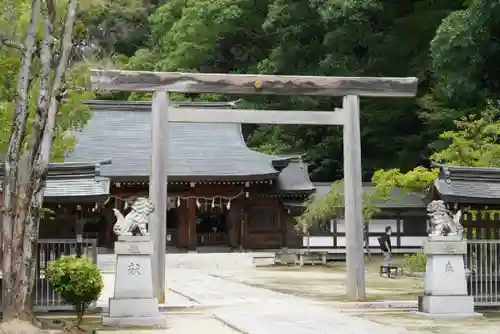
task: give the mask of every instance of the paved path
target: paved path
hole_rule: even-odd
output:
[[[143,330],[137,329],[122,329],[117,332],[116,329],[102,330],[98,330],[96,334],[199,334],[241,334],[211,316],[191,314],[191,315],[178,316],[167,316],[167,324],[168,328],[164,329],[147,329]]]
[[[104,284],[104,288],[98,301],[96,306],[102,310],[102,312],[108,312],[109,304],[109,298],[113,298],[114,288],[114,281],[115,275],[111,273],[103,273],[102,275]],[[168,298],[166,298],[166,304],[160,306],[165,307],[186,308],[198,305],[198,304],[183,296],[173,291],[167,291]]]
[[[167,306],[189,306],[198,305],[240,333],[249,334],[408,334],[406,330],[379,324],[345,314],[327,305],[307,299],[250,286],[230,280],[230,274],[226,280],[216,274],[236,270],[242,273],[253,270],[252,254],[210,254],[206,255],[196,254],[183,254],[181,255],[167,256]],[[109,297],[113,295],[114,275],[114,258],[110,256],[100,258],[100,267],[103,272],[105,289],[97,305],[106,309]],[[227,328],[211,331],[208,321],[205,328],[198,320],[192,319],[192,326],[203,326],[207,334],[216,333],[235,333]],[[187,332],[199,332],[193,328]]]
[[[364,333],[377,334],[400,334],[409,333],[405,330],[400,330],[343,314],[328,307],[306,299],[246,285],[210,275],[206,270],[170,269],[167,276],[168,287],[181,295],[188,297],[202,305],[211,306],[218,306],[213,312],[216,317],[245,334],[360,334]]]
[[[247,253],[192,253],[166,254],[166,268],[194,269],[213,270],[220,270],[249,269],[254,268],[254,257],[258,258],[259,264],[265,264],[269,265],[274,263],[274,253],[266,252],[251,252]],[[98,266],[101,271],[106,272],[115,272],[115,266],[116,256],[113,254],[98,254]]]

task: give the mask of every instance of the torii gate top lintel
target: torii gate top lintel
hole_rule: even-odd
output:
[[[412,97],[416,95],[418,83],[418,79],[414,77],[391,78],[387,77],[351,77],[266,75],[242,74],[156,72],[110,70],[92,69],[91,74],[92,89],[111,91],[140,91],[144,92],[159,91],[186,93],[209,93],[263,95],[305,95],[328,96],[345,96],[350,95],[380,97]]]

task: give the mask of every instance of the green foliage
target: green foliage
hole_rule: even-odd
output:
[[[72,132],[83,127],[90,117],[90,110],[81,102],[94,98],[95,94],[88,90],[90,82],[89,64],[85,60],[74,57],[67,70],[65,83],[69,93],[59,107],[52,153],[52,161],[63,161],[65,153],[72,149],[75,143]],[[20,64],[19,60],[21,56],[19,50],[0,44],[0,97],[0,154],[4,154],[8,146],[12,123],[12,114],[16,93],[16,85]],[[8,1],[0,0],[0,4],[7,8],[11,2],[15,9],[4,12],[4,15],[0,15],[0,27],[2,31],[0,37],[15,40],[20,40],[26,30],[31,10],[29,1],[24,0]],[[26,134],[30,134],[35,114],[38,90],[38,69],[40,61],[35,57],[29,96],[29,115]],[[99,0],[88,0],[83,5],[82,10],[100,6]],[[65,11],[66,2],[58,2],[58,14],[63,15]],[[62,30],[62,23],[54,27],[56,33]],[[42,30],[40,25],[39,34],[39,40],[41,43]],[[78,28],[74,38],[78,40]],[[27,136],[26,144],[32,141]],[[58,18],[58,22],[62,22],[64,18]],[[83,22],[77,21],[77,26]]]
[[[70,131],[82,128],[86,123],[90,117],[90,109],[81,102],[94,98],[94,93],[86,91],[77,90],[69,92],[67,99],[59,106],[58,116],[55,131],[56,136],[53,144],[52,157],[52,161],[63,161],[65,153],[69,151],[73,148],[75,143],[74,136]],[[10,135],[12,120],[12,111],[14,106],[13,93],[0,93],[0,153],[5,153],[7,148]],[[84,64],[76,64],[68,72],[67,84],[69,89],[83,87],[78,85],[84,77],[88,77],[89,73]],[[27,127],[27,133],[31,133],[31,126],[34,119],[36,107],[36,98],[30,98],[29,105],[29,117]],[[36,86],[31,90],[31,96],[37,95]],[[15,73],[12,78],[15,83]],[[1,70],[1,57],[0,59],[0,72]]]
[[[399,188],[403,190],[403,192],[409,193],[414,192],[421,192],[427,189],[437,177],[439,169],[432,169],[430,170],[421,166],[419,166],[406,173],[402,173],[399,169],[379,170],[375,172],[372,178],[372,182],[375,186],[375,188],[382,192],[388,193],[395,188]]]
[[[426,255],[422,252],[417,252],[419,253],[409,254],[405,254],[402,266],[405,271],[412,273],[421,273],[426,271],[426,263],[427,259]]]
[[[430,69],[429,44],[441,22],[452,11],[463,8],[461,4],[450,0],[436,2],[422,1],[416,6],[409,0],[395,4],[380,0],[360,1],[355,0],[329,1],[238,0],[234,1],[174,0],[162,4],[152,1],[145,1],[145,8],[149,8],[149,34],[143,35],[134,55],[124,67],[140,70],[163,70],[213,72],[297,74],[318,75],[419,76],[424,82],[421,86],[425,93],[430,90],[428,79]],[[363,126],[364,177],[367,181],[374,170],[397,166],[407,170],[424,161],[419,154],[436,135],[423,129],[423,121],[420,116],[422,108],[416,99],[385,100],[363,100],[362,122]],[[342,178],[342,153],[341,129],[332,127],[288,126],[259,125],[245,128],[250,146],[267,153],[284,154],[306,152],[313,179],[326,181]],[[254,108],[321,110],[333,110],[341,100],[316,97],[294,97],[246,97],[246,102]],[[110,18],[91,21],[91,26],[108,28],[111,18],[127,16],[110,11]],[[144,32],[139,26],[136,31],[138,36]],[[391,136],[387,136],[387,129],[391,130]]]
[[[236,73],[254,73],[365,76],[417,76],[419,80],[419,93],[416,99],[363,99],[361,116],[363,152],[363,179],[368,182],[376,170],[387,170],[393,176],[395,166],[401,170],[398,182],[409,191],[424,190],[435,171],[412,168],[427,164],[430,157],[437,162],[484,166],[496,165],[497,149],[493,147],[496,131],[494,122],[488,127],[489,139],[479,140],[464,133],[460,122],[476,122],[473,127],[480,130],[483,108],[494,109],[487,101],[496,101],[499,96],[500,71],[497,62],[500,51],[500,7],[495,1],[477,0],[464,2],[455,0],[421,1],[404,0],[396,2],[377,0],[308,1],[290,0],[174,0],[168,1],[142,0],[96,0],[80,15],[79,36],[97,46],[101,55],[124,58],[112,65],[128,69]],[[305,153],[312,179],[320,182],[342,179],[342,142],[341,129],[329,127],[258,125],[245,127],[246,139],[252,148],[275,155]],[[245,97],[244,105],[259,108],[318,110],[332,110],[340,105],[340,99],[292,96],[288,97]],[[3,59],[0,53],[0,68],[7,76],[0,88],[0,93],[14,81],[7,77],[19,56]],[[108,94],[105,98],[122,99],[149,99],[148,94]],[[226,96],[214,96],[209,99],[231,99]],[[17,16],[24,11],[16,8]],[[0,27],[11,29],[9,24]],[[25,14],[21,22],[28,20]]]
[[[490,102],[480,116],[470,115],[454,122],[455,126],[454,130],[444,132],[439,136],[446,146],[442,149],[433,153],[430,160],[440,164],[460,166],[493,167],[500,167],[500,130],[499,109]],[[378,170],[374,173],[372,179],[372,183],[381,191],[388,191],[388,189],[399,188],[406,192],[425,192],[436,178],[439,169],[430,169],[419,166],[403,174],[399,169]]]
[[[79,37],[83,40],[92,42],[95,47],[99,50],[100,56],[105,57],[120,54],[128,57],[132,56],[138,49],[147,45],[149,41],[148,36],[150,29],[148,19],[152,6],[147,3],[150,1],[134,0],[86,0],[80,2],[80,22],[77,23],[77,32],[80,32]]]
[[[455,130],[447,131],[441,134],[440,138],[450,143],[446,148],[432,155],[431,159],[439,163],[462,166],[495,167],[500,167],[500,123],[499,118],[500,112],[498,107],[489,102],[485,110],[479,116],[472,114],[455,121]]]
[[[443,83],[442,88],[451,99],[462,104],[473,105],[486,96],[493,97],[498,97],[498,84],[499,74],[498,70],[490,71],[500,53],[499,32],[498,28],[500,23],[500,7],[497,2],[485,0],[468,1],[468,6],[452,13],[441,23],[431,44],[431,52],[433,60],[433,68],[436,72],[436,76]]]
[[[85,312],[91,304],[97,300],[104,286],[100,272],[94,263],[88,259],[84,258],[79,258],[71,256],[65,256],[56,260],[49,262],[46,272],[46,277],[57,293],[59,293],[64,300],[72,305],[77,313],[78,321],[76,326],[79,326]]]
[[[159,60],[153,67],[157,70],[219,71],[224,72],[233,71],[244,72],[249,64],[255,67],[256,60],[261,57],[267,41],[261,27],[267,11],[268,1],[261,0],[255,1],[239,0],[235,1],[225,0],[180,0],[170,1],[156,9],[150,18],[152,46],[149,51],[158,56],[150,56]],[[146,52],[141,51],[142,58]]]
[[[299,225],[306,227],[308,227],[330,219],[342,219],[344,212],[344,181],[337,181],[332,184],[331,189],[326,196],[313,196],[305,203],[306,207],[302,215],[296,218]],[[378,206],[386,197],[388,195],[375,188],[363,192],[363,210],[362,210],[364,222],[369,222],[374,215],[380,211]]]

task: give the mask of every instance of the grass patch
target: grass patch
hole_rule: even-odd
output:
[[[85,316],[81,324],[79,329],[73,327],[77,320],[76,315],[72,316],[66,315],[68,316],[52,316],[48,317],[38,316],[38,319],[42,322],[44,329],[60,330],[64,332],[73,333],[92,333],[96,329],[102,326],[101,316]]]
[[[101,316],[93,315],[95,316],[85,316],[79,328],[81,329],[71,328],[76,321],[76,316],[63,315],[55,316],[50,315],[49,317],[40,316],[39,319],[43,324],[45,329],[60,330],[69,333],[92,333],[95,331],[115,331],[126,330],[133,331],[159,329],[165,329],[165,326],[134,326],[112,327],[103,326]]]
[[[268,268],[260,268],[250,277],[223,277],[226,279],[241,282],[252,286],[321,301],[346,301],[346,267],[345,263],[336,262],[325,265],[311,266],[280,266]],[[366,283],[367,301],[400,300],[416,300],[423,292],[424,283],[422,278],[399,276],[391,279],[379,276],[379,270],[383,259],[379,256],[373,256],[371,260],[367,259],[365,264],[366,272]],[[404,256],[396,256],[393,263],[402,263]]]
[[[490,319],[496,321],[500,321],[500,310],[493,311],[487,310],[476,309],[477,312],[482,313],[485,318]]]

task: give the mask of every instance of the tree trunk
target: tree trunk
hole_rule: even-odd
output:
[[[42,65],[39,98],[37,111],[41,113],[36,116],[41,116],[35,131],[33,145],[40,148],[39,152],[36,156],[35,167],[40,172],[34,177],[39,177],[39,187],[35,190],[34,199],[31,207],[32,215],[30,230],[32,233],[26,236],[26,243],[31,245],[30,252],[31,259],[30,266],[30,277],[33,283],[36,279],[36,254],[32,252],[36,247],[41,216],[40,213],[43,203],[43,197],[49,162],[51,157],[54,132],[58,107],[58,101],[60,92],[65,75],[70,53],[72,46],[72,32],[74,24],[78,2],[77,0],[69,0],[64,30],[61,44],[59,52],[59,59],[51,88],[49,88],[50,84],[50,65],[52,61],[53,54],[49,48],[42,50],[41,61]],[[48,1],[47,6],[48,16],[45,20],[46,35],[48,42],[52,38],[51,33],[55,18],[55,9],[52,2]],[[34,284],[30,284],[29,294],[25,300],[30,303]]]
[[[19,168],[18,175],[18,179],[17,200],[13,209],[14,215],[7,214],[3,216],[4,227],[11,225],[12,229],[6,233],[11,233],[11,239],[4,239],[3,244],[4,260],[3,264],[2,309],[4,322],[12,319],[31,320],[32,314],[30,306],[27,308],[25,303],[29,290],[29,286],[32,282],[29,279],[27,268],[28,268],[32,259],[25,256],[25,246],[24,242],[25,226],[30,218],[30,201],[26,200],[30,195],[31,189],[34,185],[29,181],[28,174],[28,155],[23,154],[21,160],[17,166]]]
[[[16,319],[33,321],[31,297],[36,278],[35,273],[36,264],[33,250],[36,246],[43,194],[51,153],[52,143],[60,93],[72,47],[72,31],[75,19],[78,0],[69,0],[63,34],[59,48],[57,64],[51,85],[51,68],[54,53],[51,46],[53,39],[52,33],[56,18],[53,0],[45,0],[44,37],[40,58],[39,93],[34,121],[30,138],[32,139],[29,151],[25,151],[19,160],[21,148],[25,145],[28,96],[31,66],[35,45],[35,30],[41,6],[41,0],[33,0],[30,24],[26,38],[19,76],[13,126],[7,155],[5,160],[4,193],[4,204],[5,210],[2,215],[2,242],[3,264],[2,310],[4,321]]]
[[[45,184],[46,170],[47,163],[45,167],[37,163],[43,154],[41,150],[46,128],[47,122],[50,99],[50,88],[51,64],[53,52],[51,47],[53,24],[47,16],[44,19],[44,37],[40,57],[40,64],[39,87],[38,98],[35,119],[32,130],[32,140],[30,156],[30,168],[31,174],[29,179],[36,183],[33,187],[35,194],[40,193]],[[36,274],[36,263],[37,257],[34,251],[37,247],[38,233],[43,193],[39,196],[35,195],[31,202],[29,219],[26,223],[26,229],[24,234],[23,255],[25,259],[27,276],[30,283],[26,292],[25,301],[26,309],[32,310],[32,293],[35,285],[39,278]]]
[[[3,258],[2,269],[3,273],[2,286],[2,312],[4,322],[12,319],[31,320],[31,310],[26,308],[25,297],[28,291],[29,282],[23,261],[23,245],[26,220],[29,216],[28,184],[22,182],[29,179],[28,161],[26,154],[20,162],[19,157],[26,131],[28,96],[31,66],[35,47],[35,37],[41,5],[41,0],[33,0],[31,7],[32,11],[21,58],[21,64],[17,86],[12,130],[7,154],[4,163],[4,178],[3,182],[4,202],[4,210],[2,214],[2,248]]]

